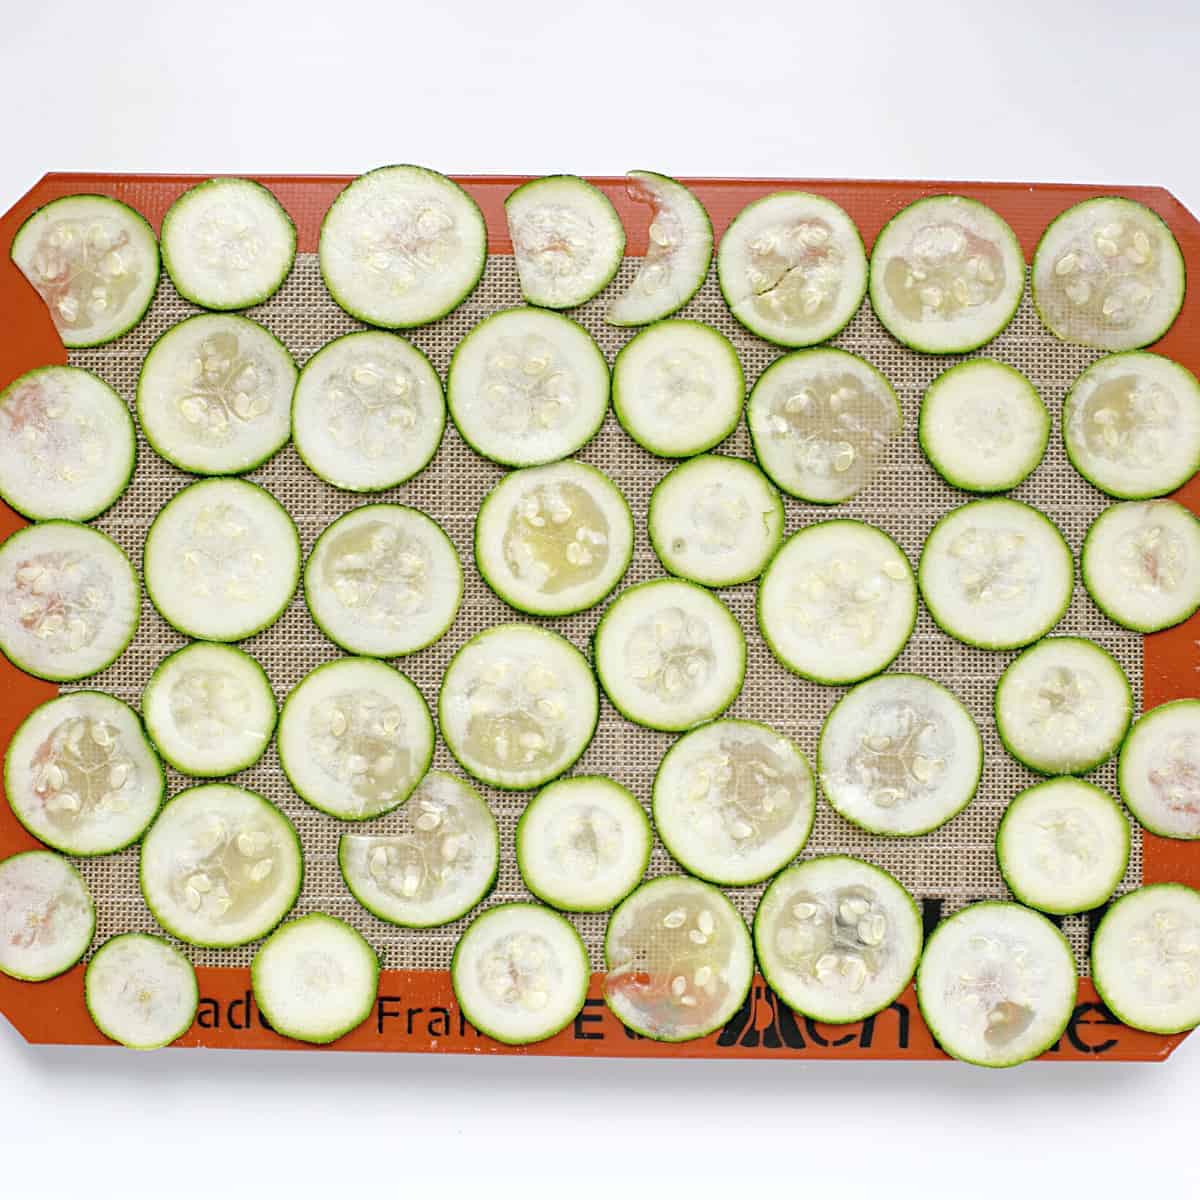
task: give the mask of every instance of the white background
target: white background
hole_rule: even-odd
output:
[[[0,211],[48,170],[353,173],[389,161],[421,162],[448,172],[615,173],[641,166],[676,174],[994,179],[1163,184],[1200,213],[1196,65],[1200,55],[1200,7],[1192,0],[1020,0],[940,6],[920,0],[806,5],[803,0],[489,3],[333,0],[318,5],[247,0],[10,0],[0,8]],[[573,1191],[634,1195],[647,1183],[673,1197],[711,1180],[725,1192],[774,1176],[794,1191],[831,1197],[1046,1197],[1083,1185],[1092,1197],[1196,1193],[1195,1147],[1200,1087],[1200,1035],[1164,1066],[1033,1066],[1003,1073],[942,1065],[532,1061],[174,1052],[151,1055],[30,1048],[0,1019],[0,1194],[15,1200],[66,1193],[96,1197],[409,1196],[427,1171],[445,1183],[479,1175],[491,1194],[567,1181]]]

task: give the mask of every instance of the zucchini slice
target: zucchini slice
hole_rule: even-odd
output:
[[[165,657],[153,672],[143,692],[141,706],[146,729],[162,757],[182,774],[204,778],[228,776],[257,764],[270,742],[277,720],[276,700],[266,673],[256,660],[237,648],[218,643],[195,642]]]
[[[660,579],[639,584],[624,591],[606,610],[594,634],[594,656],[597,675],[612,705],[629,720],[652,729],[682,732],[717,716],[734,702],[745,680],[746,644],[741,628],[729,609],[706,589],[680,580]]]
[[[1091,940],[1091,971],[1094,985],[1106,1007],[1124,1024],[1153,1033],[1170,1034],[1186,1031],[1200,1024],[1200,893],[1182,884],[1168,883],[1145,886],[1120,897],[1106,912]]]
[[[888,836],[916,836],[936,829],[961,812],[975,795],[984,763],[981,734],[967,709],[950,690],[923,676],[896,673],[880,676],[855,686],[833,706],[822,728],[818,748],[818,774],[827,799],[843,817],[867,831]]]
[[[1062,778],[1044,781],[1019,793],[1011,800],[999,824],[996,837],[997,859],[1004,879],[1016,899],[1030,907],[1052,914],[1078,913],[1098,908],[1112,896],[1127,868],[1131,841],[1129,824],[1116,802],[1106,793],[1083,779]]]
[[[650,541],[664,568],[674,575],[708,587],[721,588],[747,582],[759,576],[780,546],[785,518],[783,504],[777,491],[754,465],[742,459],[717,455],[702,455],[677,466],[659,481],[651,495],[647,523]]]
[[[43,299],[63,343],[68,349],[98,346],[117,339],[138,324],[153,301],[160,273],[159,247],[153,230],[139,212],[110,197],[84,194],[62,197],[37,210],[19,227],[9,250],[14,263]]]
[[[491,889],[498,873],[499,837],[496,822],[483,798],[465,782],[446,772],[430,771],[420,783],[400,816],[399,831],[366,835],[343,834],[339,843],[339,867],[348,888],[363,907],[380,919],[403,927],[424,928],[447,924],[467,914]]]
[[[192,945],[221,948],[243,945],[265,935],[284,917],[299,895],[303,873],[303,859],[299,838],[291,822],[277,807],[258,794],[229,784],[211,783],[183,790],[167,803],[142,841],[140,864],[140,887],[150,910],[165,931]]]
[[[1185,839],[1200,839],[1200,699],[1183,699],[1163,704],[1145,713],[1137,720],[1121,748],[1119,760],[1118,779],[1121,797],[1141,826],[1158,836]]]
[[[669,316],[684,306],[703,285],[712,256],[713,232],[711,221],[701,202],[689,189],[672,178],[647,171],[632,171],[627,176],[626,189],[630,199],[650,205],[652,210],[647,249],[634,280],[609,306],[606,316],[607,323],[617,326],[643,325]]]
[[[133,422],[125,402],[106,382],[89,372],[66,366],[47,366],[25,373],[0,393],[0,498],[31,520],[64,519],[86,522],[106,510],[126,491],[135,465],[135,435]]]
[[[505,211],[522,292],[528,303],[553,310],[579,306],[599,293],[611,281],[620,267],[625,247],[625,232],[615,208],[602,191],[575,175],[557,175],[533,180],[515,189],[505,201]]]
[[[1157,214],[1139,203],[1121,197],[1101,197],[1076,204],[1059,215],[1046,229],[1035,251],[1032,274],[1033,301],[1044,324],[1059,339],[1111,351],[1135,350],[1161,338],[1173,323],[1183,302],[1187,276],[1182,253],[1169,227]]]
[[[1025,284],[1025,266],[1021,247],[1011,228],[996,212],[977,201],[956,194],[927,197],[905,207],[888,222],[876,240],[871,256],[870,291],[871,305],[882,324],[898,341],[918,351],[937,354],[968,353],[994,338],[1010,323],[1019,305]]]
[[[646,813],[632,793],[614,781],[600,776],[577,776],[556,781],[540,792],[524,810],[516,830],[516,853],[521,876],[530,891],[547,904],[566,911],[595,912],[610,910],[641,881],[649,862],[654,837]]]
[[[745,396],[744,374],[735,348],[722,333],[696,321],[677,319],[659,322],[639,332],[619,351],[613,367],[612,394],[614,411],[623,428],[642,448],[660,457],[686,457],[706,451],[729,436],[737,426]]]
[[[860,234],[849,215],[831,200],[805,192],[777,192],[748,204],[721,237],[717,258],[718,279],[724,298],[734,316],[752,333],[784,347],[808,346],[830,339],[848,324],[860,307],[867,285],[867,259]]]
[[[499,788],[526,790],[539,787],[571,768],[590,743],[598,720],[599,704],[596,680],[585,657],[568,640],[550,631],[526,624],[506,624],[487,629],[469,640],[453,657],[444,674],[438,701],[438,723],[447,747],[462,766],[475,778]]]
[[[863,359],[835,348],[790,353],[772,363],[756,381],[748,402],[747,421],[755,454],[764,471],[783,492],[814,504],[836,504],[848,500],[869,484],[878,471],[889,443],[902,429],[902,416],[896,394],[883,374]]]
[[[296,251],[296,230],[292,220],[269,189],[252,180],[228,177],[211,179],[187,189],[169,206],[161,225],[162,263],[181,297],[203,308],[224,311],[242,309],[263,303],[278,291],[291,271]]]
[[[719,720],[684,735],[666,752],[657,769],[653,792],[654,822],[665,847],[688,873],[715,883],[736,886],[761,882],[797,856],[809,838],[815,814],[816,790],[809,764],[798,747],[771,728],[755,721]]]
[[[1015,649],[1040,639],[1059,621],[1069,606],[1074,584],[1074,562],[1069,546],[1053,523],[1035,508],[1013,500],[999,498],[974,501],[949,512],[937,522],[926,541],[918,567],[919,589],[933,619],[945,633],[965,644],[992,650]]]
[[[506,474],[483,500],[475,522],[475,563],[486,584],[503,600],[519,611],[540,616],[564,616],[593,607],[619,583],[632,557],[634,534],[633,521],[626,498],[600,470],[571,460]]]
[[[147,353],[138,379],[137,410],[144,434],[158,454],[182,470],[205,475],[241,474],[254,468],[276,453],[288,440],[297,368],[283,344],[269,330],[239,315],[203,314],[185,319],[162,334]]]
[[[323,219],[318,249],[321,274],[334,301],[353,317],[368,324],[388,328],[408,328],[433,322],[456,308],[477,285],[487,261],[487,229],[482,214],[473,199],[448,177],[418,166],[400,165],[380,167],[353,180],[337,197]]]
[[[405,802],[430,766],[434,743],[433,721],[421,694],[405,675],[384,663],[368,658],[341,658],[313,669],[289,694],[280,713],[277,747],[281,766],[298,795],[312,806],[342,820],[365,820],[385,813]]]
[[[110,938],[94,955],[88,965],[84,982],[86,1006],[97,1028],[104,1036],[129,1048],[144,1050],[162,1048],[172,1043],[189,1031],[198,1010],[199,992],[195,971],[189,960],[166,940],[152,935],[129,933]]]
[[[598,432],[608,409],[610,382],[608,363],[588,331],[560,314],[532,308],[516,308],[494,313],[475,326],[456,348],[448,371],[447,398],[450,413],[463,439],[482,456],[507,466],[529,466],[553,462],[573,454]]]
[[[451,981],[462,1012],[476,1029],[502,1043],[520,1045],[544,1040],[563,1030],[582,1011],[590,978],[588,956],[581,938],[566,918],[546,908],[531,903],[507,903],[478,914],[458,941],[451,965]]]
[[[298,453],[313,472],[332,486],[349,491],[380,491],[395,487],[419,473],[433,459],[443,436],[446,411],[441,381],[423,352],[399,336],[376,330],[346,334],[329,342],[306,362],[299,377],[292,403],[292,436]]]
[[[1081,638],[1055,637],[1042,640],[1021,653],[1006,669],[996,685],[995,712],[997,731],[1007,751],[1025,766],[1044,775],[1083,775],[1103,763],[1117,750],[1129,726],[1133,709],[1133,694],[1124,672],[1115,659],[1099,645]]]
[[[51,681],[76,681],[104,669],[122,654],[136,631],[140,616],[141,594],[137,576],[124,551],[105,535],[86,526],[65,521],[50,521],[17,530],[0,545],[0,650],[18,669]]]
[[[899,546],[883,531],[859,521],[835,520],[816,523],[795,533],[784,544],[765,570],[758,592],[757,611],[759,626],[769,647],[782,664],[798,675],[825,684],[851,683],[882,671],[900,654],[911,635],[917,616],[917,589],[910,564]]]
[[[936,378],[923,395],[919,421],[919,442],[927,458],[946,482],[965,491],[987,493],[1007,491],[1019,485],[1036,469],[1045,454],[1052,423],[1049,412],[1030,381],[1016,369],[995,360],[980,358],[958,364]]]
[[[278,620],[294,594],[300,574],[300,543],[295,524],[279,502],[265,489],[243,480],[220,479],[197,482],[177,492],[157,514],[147,533],[144,550],[144,575],[147,592],[162,617],[187,637],[222,642],[243,641]]]
[[[1031,1059],[1051,1048],[1063,1034],[1075,1008],[1078,985],[1074,956],[1064,936],[1046,917],[1014,903],[990,901],[969,905],[942,922],[928,939],[916,977],[917,996],[923,1017],[942,1049],[959,1060],[985,1067],[1009,1067]]]
[[[890,1006],[912,979],[922,950],[922,918],[913,897],[890,873],[853,857],[835,855],[817,858],[789,868],[772,881],[759,902],[753,926],[756,954],[769,987],[790,1007],[811,1019],[832,1023],[858,1022]]]
[[[1093,522],[1085,538],[1081,554],[1081,570],[1084,583],[1095,604],[1115,623],[1140,632],[1152,632],[1179,624],[1192,615],[1200,605],[1200,522],[1187,508],[1171,500],[1117,503],[1104,510]]]
[[[662,876],[641,885],[614,911],[606,930],[604,995],[609,1008],[629,1029],[658,1041],[681,1042],[706,1036],[723,1026],[742,1006],[753,982],[754,956],[750,934],[740,913],[717,887],[686,876]]]
[[[250,971],[255,1002],[277,1034],[311,1044],[331,1044],[362,1024],[375,1007],[380,969],[377,953],[355,929],[338,919],[318,911],[284,924],[272,933],[255,955]]]
[[[1063,413],[1063,433],[1066,452],[1075,468],[1094,485],[1118,499],[1144,499],[1165,495],[1186,483],[1200,467],[1200,382],[1187,368],[1162,356],[1146,352],[1129,352],[1106,357],[1088,367],[1076,380],[1066,398]]]
[[[0,973],[21,981],[40,982],[65,973],[81,959],[92,941],[96,920],[94,902],[82,877],[69,861],[49,851],[22,852],[0,862]]]
[[[39,705],[21,724],[7,748],[4,766],[5,791],[14,815],[32,835],[55,850],[81,857],[115,853],[139,839],[154,817],[166,790],[162,768],[144,733],[137,713],[118,699],[92,690],[64,694]]]
[[[349,653],[389,658],[422,649],[441,638],[455,621],[463,595],[463,572],[455,547],[435,521],[412,507],[376,503],[358,508],[332,522],[317,539],[304,570],[304,597],[313,620],[328,638]]]

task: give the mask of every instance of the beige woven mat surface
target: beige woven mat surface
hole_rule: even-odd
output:
[[[1005,753],[995,733],[991,704],[996,678],[1013,656],[966,648],[939,631],[922,608],[913,637],[893,669],[923,673],[950,687],[966,703],[984,733],[985,767],[978,795],[965,811],[941,829],[918,839],[888,839],[864,833],[841,819],[822,798],[804,858],[831,852],[856,854],[891,871],[919,897],[939,897],[948,911],[974,899],[1008,896],[995,862],[992,837],[1008,799],[1037,778]],[[891,340],[866,304],[835,344],[866,357],[889,377],[903,403],[904,427],[875,481],[836,513],[873,522],[895,537],[915,565],[925,538],[938,517],[965,499],[940,480],[918,450],[915,430],[921,393],[936,375],[958,360],[920,356]],[[472,566],[472,522],[482,497],[504,472],[466,447],[450,422],[433,463],[415,479],[377,498],[413,505],[438,519],[453,540],[466,569],[466,594],[456,623],[441,642],[398,661],[436,712],[436,692],[449,657],[473,634],[516,615],[491,593]],[[446,969],[465,920],[431,931],[399,930],[367,914],[352,898],[338,875],[337,836],[350,827],[309,807],[290,790],[272,746],[259,764],[235,779],[278,802],[296,824],[304,847],[307,874],[295,914],[321,909],[351,922],[377,948],[387,969]],[[1043,329],[1026,294],[1015,321],[985,352],[1020,369],[1031,379],[1054,414],[1055,430],[1043,465],[1013,495],[1049,514],[1077,553],[1087,528],[1106,501],[1071,468],[1062,450],[1057,418],[1067,386],[1096,354],[1061,344]],[[748,636],[747,682],[729,715],[766,721],[797,741],[812,761],[822,720],[845,690],[802,682],[776,663],[758,632],[754,617],[755,584],[721,591]],[[301,365],[331,338],[362,327],[336,307],[322,284],[315,255],[300,255],[286,285],[269,302],[246,313],[278,335]],[[607,473],[629,499],[637,525],[636,547],[624,585],[663,575],[644,531],[649,492],[670,466],[645,452],[626,436],[610,412],[601,432],[578,456]],[[575,770],[616,778],[648,805],[655,768],[673,738],[631,725],[604,702],[596,737]],[[325,526],[365,500],[333,489],[309,472],[290,445],[250,477],[276,495],[297,523],[306,555]],[[309,670],[341,653],[318,632],[298,595],[278,623],[243,645],[266,669],[279,701]],[[143,442],[134,479],[123,499],[96,524],[118,541],[140,568],[143,539],[154,514],[191,477],[165,463]],[[70,353],[70,363],[99,373],[132,404],[141,360],[157,335],[194,311],[164,278],[151,310],[136,331],[109,347]],[[522,302],[512,258],[492,255],[478,289],[454,314],[410,335],[443,376],[457,343],[485,314]],[[98,901],[98,940],[126,930],[157,930],[137,887],[137,849],[79,864]],[[113,667],[88,682],[135,705],[151,672],[161,658],[184,643],[143,598],[142,624],[133,643]],[[1141,641],[1100,615],[1077,580],[1073,603],[1056,631],[1091,637],[1115,654],[1141,696]],[[712,275],[682,313],[724,331],[737,347],[749,384],[782,352],[743,330],[730,315]],[[501,826],[502,859],[497,887],[484,905],[526,897],[513,854],[513,830],[528,796],[482,788]],[[572,315],[596,337],[610,362],[631,334],[603,323],[609,297],[631,279],[639,260],[629,259],[608,291]],[[602,607],[569,618],[545,622],[586,651]],[[571,916],[599,969],[605,914]],[[244,965],[254,955],[254,945],[232,950],[189,950],[198,965]],[[788,499],[787,532],[829,517],[832,512]],[[1085,969],[1086,920],[1071,916],[1063,925]],[[750,919],[763,887],[727,889],[742,913]],[[718,450],[751,457],[744,423]],[[1137,838],[1122,891],[1141,882],[1141,840]],[[678,869],[658,845],[648,873],[655,875]],[[1115,767],[1110,763],[1090,775],[1101,788],[1115,790]],[[438,743],[434,766],[459,772],[445,747]],[[396,814],[368,824],[370,829],[394,829]],[[171,794],[191,781],[168,771]]]

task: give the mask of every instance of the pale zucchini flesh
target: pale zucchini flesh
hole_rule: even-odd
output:
[[[120,700],[93,690],[66,693],[35,708],[14,734],[6,752],[4,767],[5,791],[13,814],[32,835],[55,850],[81,857],[109,854],[125,848],[141,837],[162,803],[165,787],[162,767],[144,732],[137,714]]]
[[[1200,700],[1184,699],[1163,704],[1144,713],[1136,722],[1121,748],[1118,769],[1118,778],[1121,796],[1131,813],[1144,828],[1159,836],[1183,839],[1200,839]]]
[[[157,1049],[173,1043],[190,1029],[198,1009],[199,992],[195,971],[188,959],[163,938],[130,932],[110,939],[97,951],[88,964],[84,983],[86,1005],[95,1025],[104,1036],[127,1047],[140,1050]]]
[[[452,983],[461,1011],[477,1030],[503,1043],[519,1045],[545,1040],[564,1029],[582,1011],[590,977],[587,953],[578,933],[565,918],[547,908],[527,903],[509,903],[492,908],[478,915],[457,942],[451,967]]]
[[[0,973],[19,980],[37,982],[63,974],[81,959],[92,941],[96,920],[94,902],[81,876],[68,860],[50,852],[37,850],[20,853],[0,861]]]
[[[653,791],[654,822],[661,840],[676,861],[691,874],[721,885],[740,886],[756,883],[776,872],[800,853],[808,839],[815,815],[816,789],[807,760],[795,744],[764,724],[725,718],[701,727],[680,738],[665,754],[657,770]]]
[[[817,858],[786,869],[770,884],[760,900],[753,923],[757,959],[771,989],[792,1009],[818,1021],[841,1023],[863,1020],[891,1004],[913,977],[921,951],[923,934],[920,913],[913,898],[891,874],[856,858],[838,855]]]
[[[32,520],[65,519],[85,522],[112,506],[128,486],[135,462],[135,435],[132,419],[124,401],[99,377],[76,367],[48,366],[26,372],[0,393],[0,495],[8,505]]]

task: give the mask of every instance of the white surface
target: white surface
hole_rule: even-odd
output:
[[[7,113],[0,169],[0,208],[14,201],[47,169],[349,173],[399,158],[451,171],[616,172],[639,166],[682,174],[990,178],[1162,183],[1200,211],[1200,159],[1186,139],[1198,113],[1193,66],[1200,46],[1200,18],[1193,0],[1155,0],[1134,9],[1111,0],[1016,0],[1004,6],[873,3],[809,6],[787,0],[652,6],[613,0],[599,21],[595,6],[543,3],[373,4],[73,2],[46,0],[6,7],[0,44],[0,111]],[[1052,1196],[1084,1184],[1091,1198],[1148,1193],[1185,1179],[1200,1091],[1200,1035],[1164,1066],[1033,1066],[1006,1073],[939,1065],[516,1061],[208,1052],[131,1053],[30,1048],[0,1022],[0,1157],[4,1196],[19,1200],[84,1189],[90,1199],[170,1195],[279,1196],[402,1194],[424,1170],[502,1180],[517,1171],[514,1146],[535,1138],[545,1177],[569,1175],[588,1192],[634,1189],[653,1174],[752,1181],[769,1173],[849,1198]],[[628,48],[633,55],[619,76],[602,74]]]

